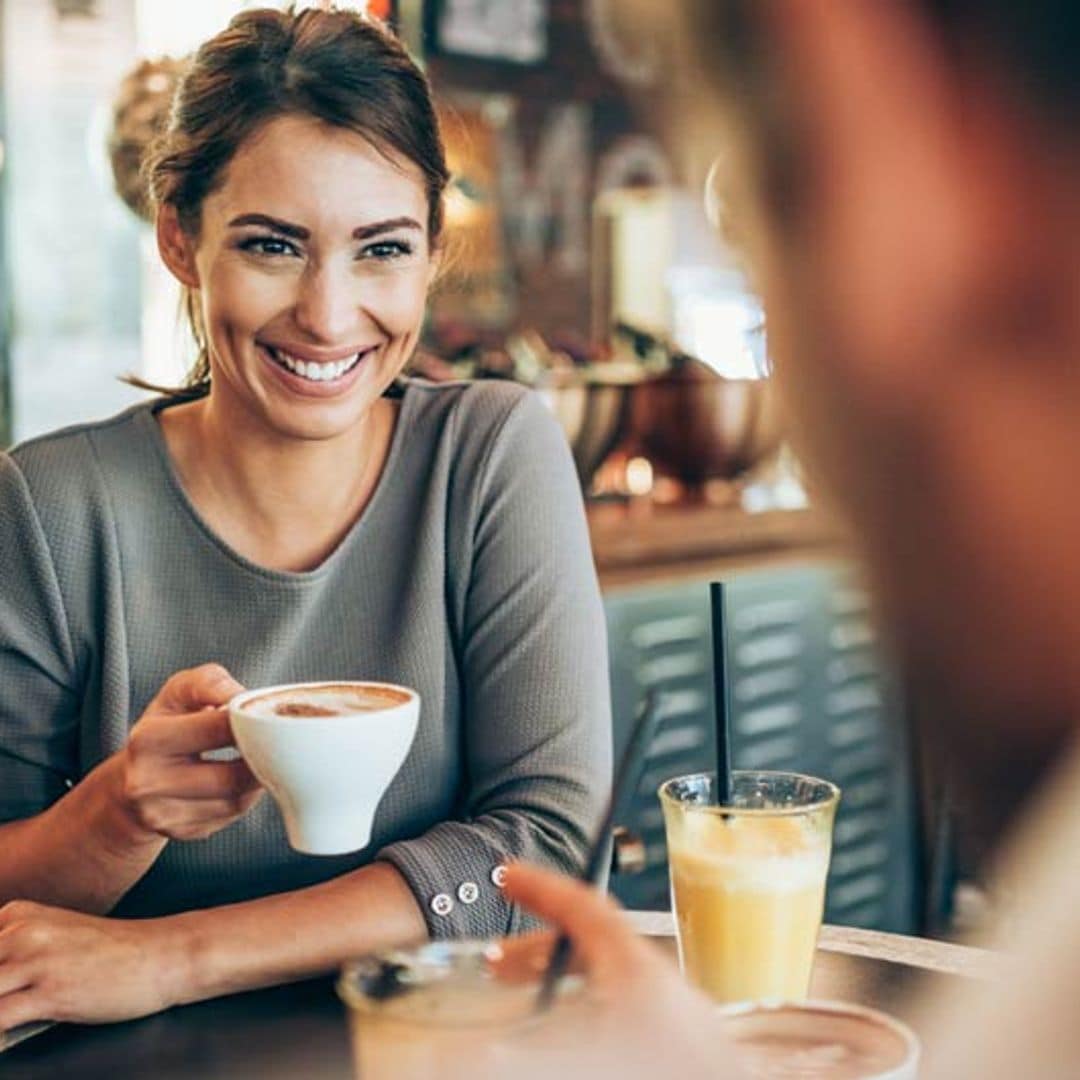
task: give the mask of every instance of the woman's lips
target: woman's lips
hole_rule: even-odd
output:
[[[355,353],[350,364],[339,374],[333,374],[334,369],[340,369],[346,361],[338,361],[322,364],[305,361],[267,345],[258,344],[259,350],[280,381],[294,393],[308,397],[324,398],[337,395],[347,390],[359,377],[365,366],[365,362],[376,350],[376,345]],[[311,378],[300,372],[305,369],[312,370],[322,377]],[[290,363],[301,370],[290,370]],[[327,368],[331,372],[327,378]]]

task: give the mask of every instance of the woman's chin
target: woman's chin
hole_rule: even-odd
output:
[[[306,441],[322,441],[336,438],[356,428],[369,411],[372,403],[354,401],[329,401],[319,405],[306,407],[302,409],[273,407],[268,412],[267,419],[270,425],[279,436]]]
[[[298,393],[293,386],[277,380],[263,387],[264,415],[274,429],[283,435],[306,440],[322,440],[336,437],[356,427],[379,401],[386,384],[393,380],[380,377],[381,373],[372,368],[335,387],[319,387],[320,393]]]

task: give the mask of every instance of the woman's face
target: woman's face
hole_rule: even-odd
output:
[[[209,340],[214,405],[249,428],[252,421],[281,436],[314,440],[332,438],[355,426],[395,378],[413,351],[422,321],[427,292],[437,261],[429,246],[427,193],[418,167],[380,152],[358,134],[302,116],[278,117],[241,146],[227,168],[224,183],[204,201],[198,238],[181,235],[171,212],[162,225],[162,248],[171,266],[168,249],[182,249],[180,277],[196,291]]]

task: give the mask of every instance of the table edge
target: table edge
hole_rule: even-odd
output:
[[[819,933],[818,948],[825,951],[897,963],[937,973],[982,978],[993,975],[999,960],[998,955],[987,949],[895,933],[825,924]],[[636,932],[643,936],[670,938],[674,936],[674,921],[671,912],[649,911],[627,911],[626,915]]]

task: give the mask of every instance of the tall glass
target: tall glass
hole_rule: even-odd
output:
[[[662,785],[659,792],[665,820],[672,893],[681,966],[688,979],[719,1002],[770,999],[798,1000],[807,997],[818,932],[822,919],[833,824],[840,793],[832,783],[795,773],[738,771],[732,773],[732,801],[722,808],[716,804],[715,779],[710,773],[675,778]]]
[[[355,1070],[362,1080],[484,1080],[527,1075],[530,1063],[559,1054],[573,1042],[583,997],[583,980],[569,975],[560,982],[552,1007],[541,1013],[536,1012],[543,962],[508,963],[498,942],[465,941],[431,943],[411,949],[388,951],[345,965],[338,984],[339,994],[349,1008]]]

